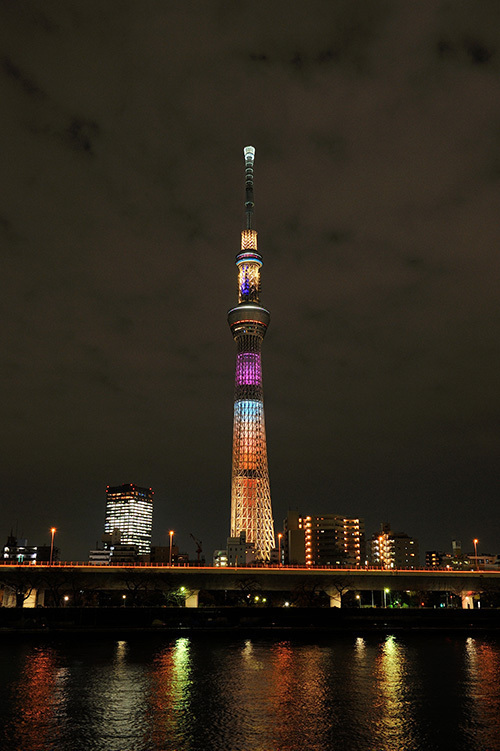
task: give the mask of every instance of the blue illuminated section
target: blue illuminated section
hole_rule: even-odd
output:
[[[235,459],[235,465],[233,479],[238,484],[238,490],[245,502],[247,509],[245,513],[249,513],[251,508],[257,507],[257,478],[264,465],[267,470],[267,462],[265,454],[265,437],[263,404],[260,399],[247,399],[235,400],[234,409],[233,455]],[[243,529],[249,529],[250,520],[247,520]]]
[[[263,404],[261,400],[253,400],[248,399],[244,400],[239,400],[234,403],[234,411],[235,417],[242,421],[255,421],[260,420],[263,414]]]

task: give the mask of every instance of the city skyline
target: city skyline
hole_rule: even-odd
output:
[[[258,225],[266,264],[265,299],[272,302],[273,323],[266,338],[266,422],[274,517],[278,529],[290,506],[364,518],[367,532],[385,521],[419,539],[421,550],[448,549],[452,538],[494,553],[500,540],[499,317],[498,311],[499,89],[500,10],[493,4],[334,2],[252,4],[252,8],[217,3],[192,7],[112,8],[105,3],[82,7],[71,0],[63,5],[4,4],[1,9],[4,178],[6,188],[0,218],[4,266],[2,377],[2,491],[0,529],[17,528],[34,544],[48,543],[54,526],[62,557],[83,559],[101,533],[104,487],[129,482],[156,489],[153,544],[168,544],[169,529],[188,544],[191,532],[208,552],[224,546],[229,529],[234,348],[223,316],[234,290],[234,233],[241,216],[241,147],[250,142],[258,149]]]

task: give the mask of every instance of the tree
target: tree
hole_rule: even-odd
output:
[[[6,571],[1,573],[1,583],[5,589],[9,590],[15,594],[16,608],[22,608],[25,602],[31,595],[34,589],[39,589],[41,582],[41,578],[37,571],[34,567],[26,566],[14,567],[12,571]]]

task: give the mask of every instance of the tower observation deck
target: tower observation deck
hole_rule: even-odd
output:
[[[235,383],[232,462],[231,517],[231,537],[237,537],[245,531],[247,541],[254,546],[257,560],[268,561],[275,546],[268,467],[263,398],[261,355],[262,343],[271,318],[269,312],[260,305],[260,272],[262,265],[262,257],[257,251],[257,233],[253,227],[254,212],[253,177],[255,150],[251,145],[244,148],[245,166],[245,201],[246,227],[241,233],[241,248],[235,260],[238,271],[238,305],[229,311],[228,320],[237,348]]]

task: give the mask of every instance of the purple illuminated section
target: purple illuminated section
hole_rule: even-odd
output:
[[[262,382],[261,362],[260,353],[252,353],[244,352],[237,355],[236,372],[236,384],[239,386],[249,385],[256,386],[261,386]]]

